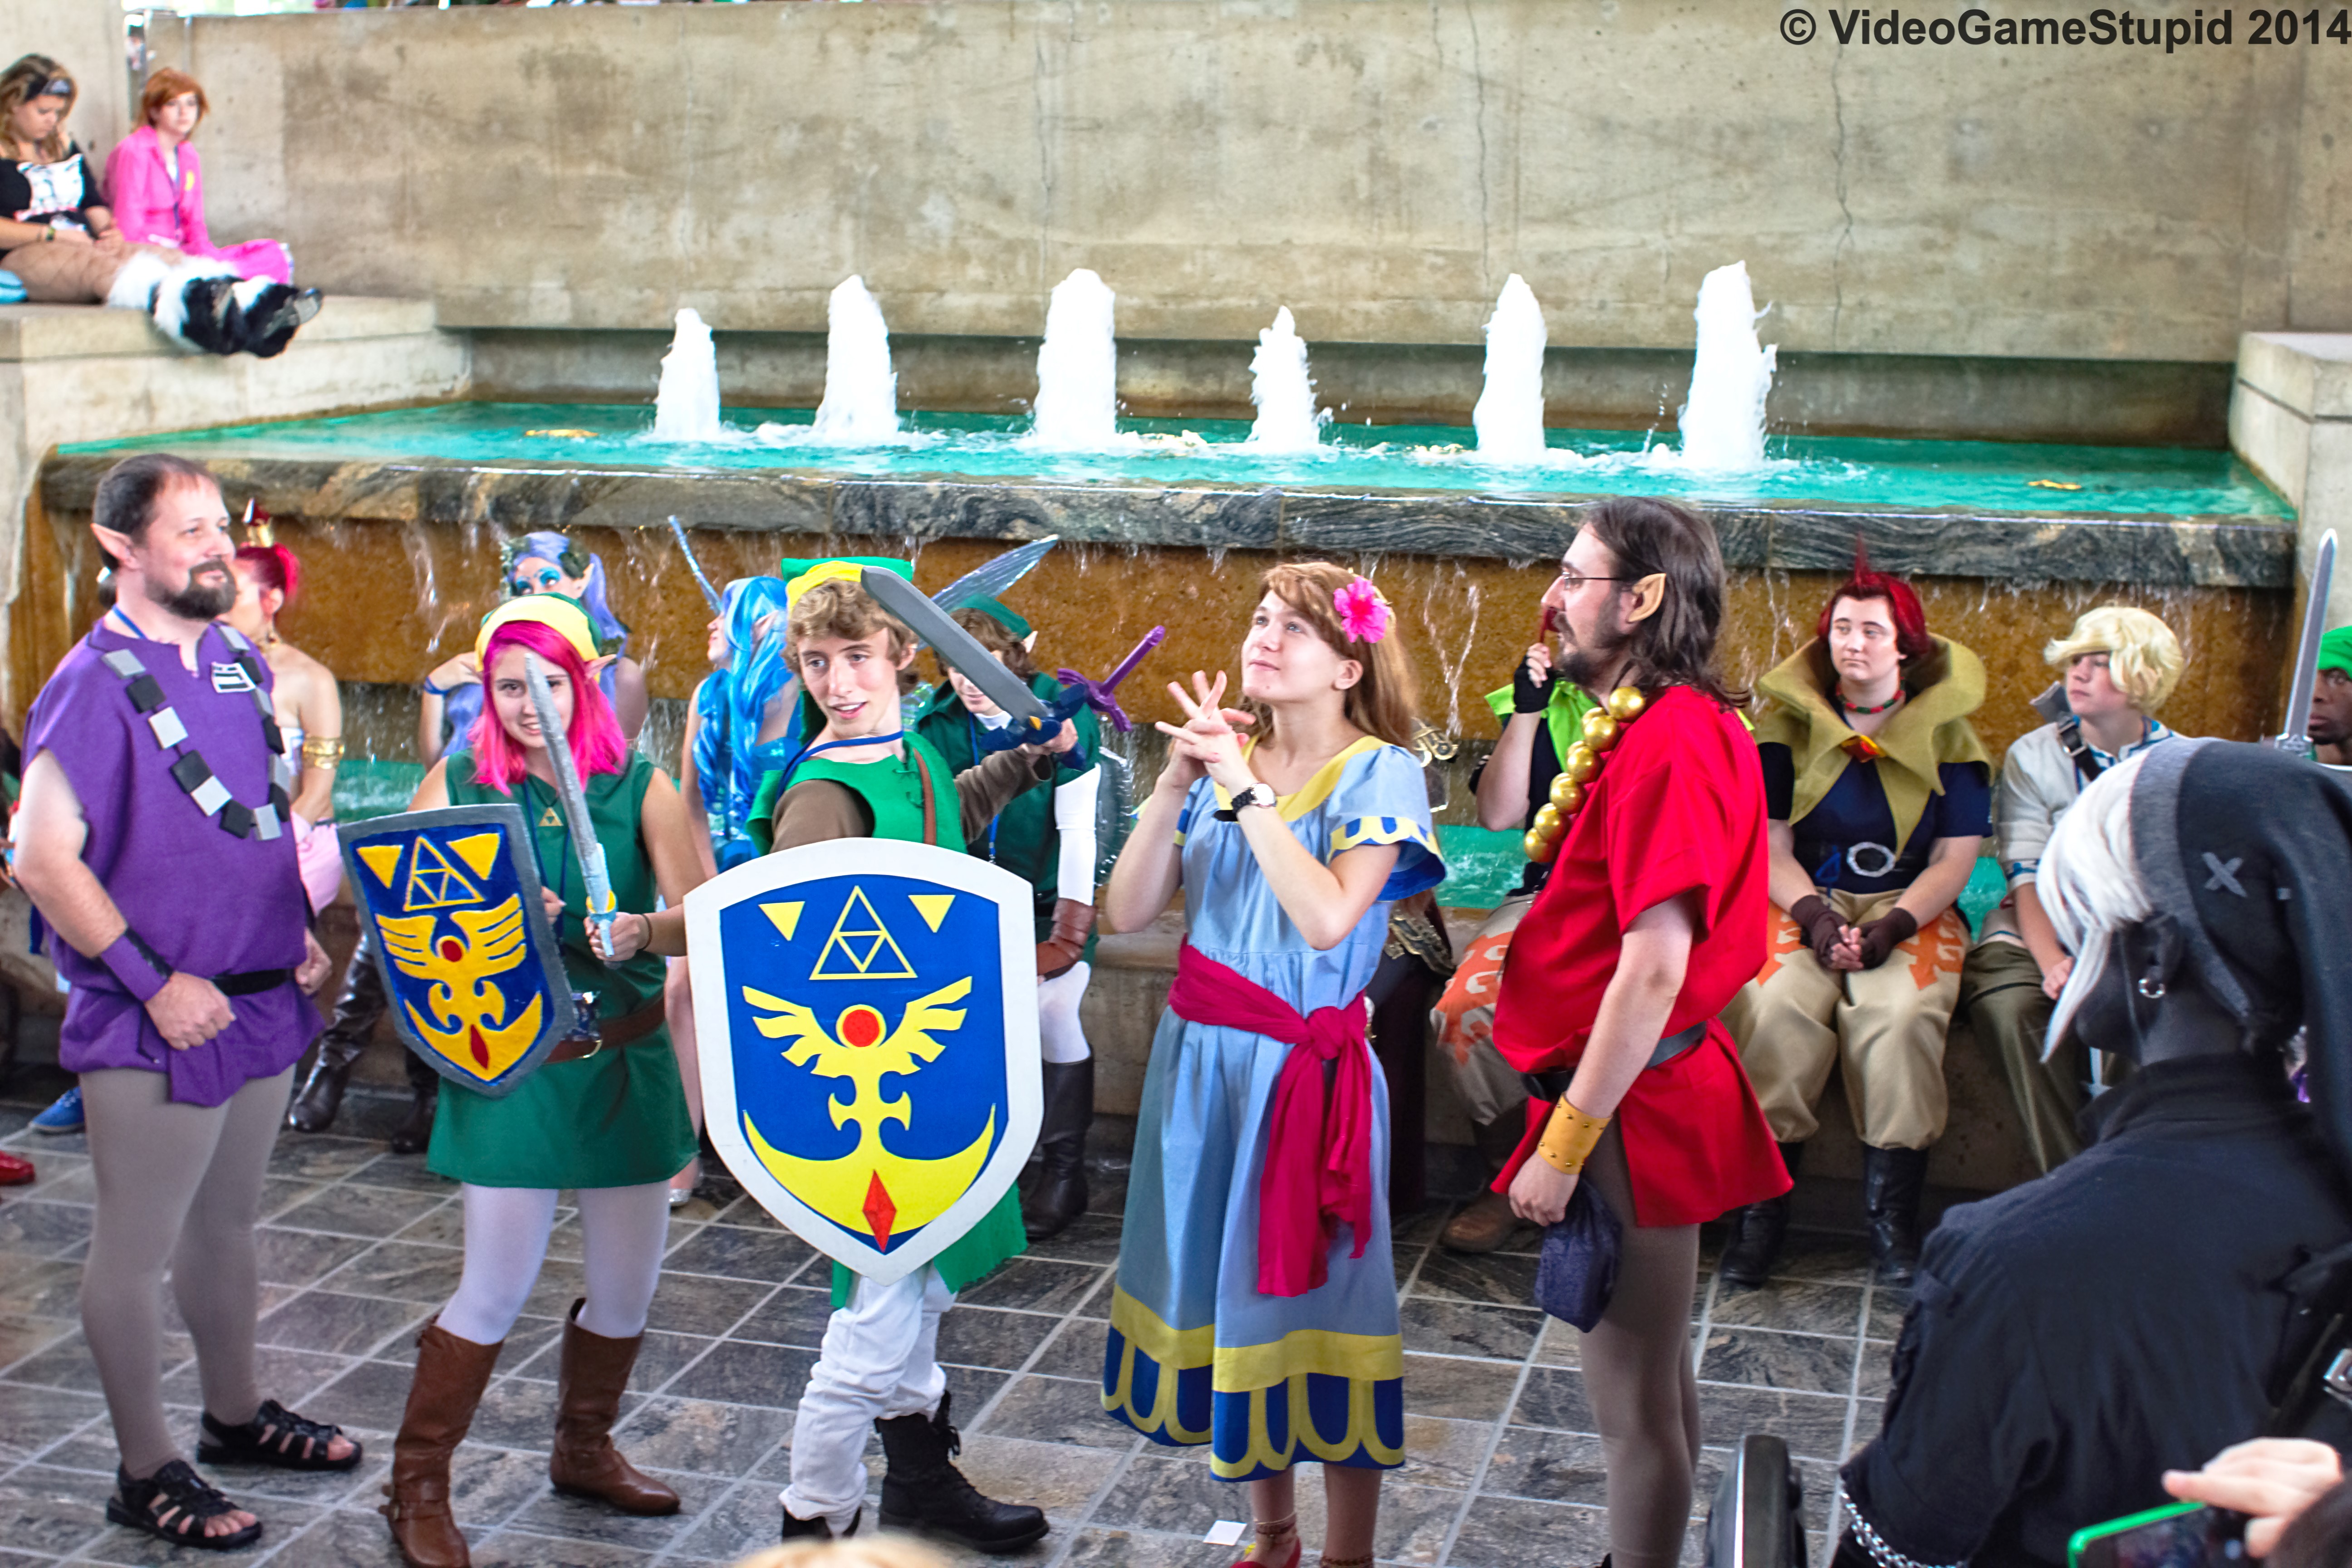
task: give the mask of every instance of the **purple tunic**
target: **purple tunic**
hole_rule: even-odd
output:
[[[304,961],[308,909],[290,831],[268,841],[234,836],[201,810],[168,770],[174,758],[193,747],[236,800],[255,808],[268,800],[271,757],[233,647],[216,623],[201,640],[195,673],[184,668],[178,647],[126,633],[111,615],[64,658],[30,708],[23,750],[28,763],[45,750],[56,758],[82,805],[89,830],[81,857],[131,925],[173,969],[207,977],[298,967]],[[72,988],[60,1037],[59,1065],[77,1072],[120,1068],[166,1071],[173,1102],[209,1106],[223,1103],[250,1079],[273,1077],[295,1062],[320,1029],[319,1014],[293,983],[228,999],[235,1021],[214,1040],[186,1051],[170,1050],[144,1009],[103,965],[53,938],[49,955]],[[186,728],[186,743],[167,751],[130,699],[127,682],[101,661],[120,648],[134,652]]]

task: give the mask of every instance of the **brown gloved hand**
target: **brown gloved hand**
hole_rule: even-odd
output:
[[[1808,946],[1820,964],[1825,968],[1830,966],[1830,953],[1843,935],[1847,926],[1828,901],[1817,894],[1802,898],[1788,911],[1790,917],[1804,935]]]
[[[1093,904],[1065,898],[1056,901],[1049,938],[1037,944],[1034,954],[1039,979],[1052,979],[1072,968],[1082,957],[1085,945],[1093,929],[1097,912]]]
[[[1919,926],[1914,916],[1898,906],[1885,915],[1859,925],[1862,968],[1874,969],[1885,963],[1895,948],[1917,932]]]

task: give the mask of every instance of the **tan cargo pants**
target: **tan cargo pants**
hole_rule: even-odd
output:
[[[1842,1063],[1844,1090],[1858,1136],[1872,1147],[1919,1149],[1932,1145],[1944,1130],[1949,1103],[1942,1070],[1947,1030],[1956,1003],[1969,941],[1965,921],[1951,908],[1896,948],[1877,969],[1841,973],[1822,967],[1789,916],[1776,906],[1771,909],[1771,946],[1760,976],[1741,989],[1723,1015],[1777,1140],[1801,1143],[1819,1129],[1814,1111],[1833,1064]],[[1842,919],[1857,925],[1892,911],[1898,890],[1865,897],[1838,891],[1828,895]]]
[[[1532,904],[1533,894],[1508,896],[1489,916],[1462,950],[1456,968],[1431,1015],[1432,1037],[1475,1121],[1481,1126],[1492,1125],[1507,1113],[1522,1117],[1528,1092],[1525,1079],[1499,1052],[1493,1040],[1493,1020],[1505,962],[1513,933]]]

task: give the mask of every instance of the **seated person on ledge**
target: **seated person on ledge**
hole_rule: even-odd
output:
[[[0,268],[19,277],[32,303],[100,304],[147,312],[166,335],[205,352],[275,357],[319,308],[319,294],[265,278],[241,286],[238,271],[226,261],[188,256],[165,246],[133,243],[123,234],[92,181],[86,156],[63,129],[78,90],[71,77],[48,57],[28,54],[0,72]]]
[[[107,161],[104,186],[124,239],[171,248],[187,256],[226,261],[241,276],[290,283],[290,251],[278,240],[258,239],[221,247],[212,243],[205,219],[202,166],[190,137],[209,108],[202,86],[184,73],[167,67],[152,73],[141,95],[141,125],[113,149]]]
[[[2010,894],[1987,918],[1962,971],[1960,1002],[1979,1042],[1995,1061],[2011,1090],[2029,1152],[2044,1174],[2080,1150],[2075,1124],[2084,1101],[2089,1064],[2073,1045],[2044,1061],[2043,1030],[2073,963],[2058,944],[2034,887],[2040,857],[2055,823],[2098,774],[2174,736],[2151,716],[2176,686],[2185,665],[2179,641],[2161,621],[2143,610],[2107,604],[2084,613],[2063,641],[2051,643],[2043,655],[2063,676],[2032,705],[2050,722],[2016,740],[2005,756],[1997,799],[1998,850]]]
[[[1948,1212],[1927,1241],[1896,1348],[1882,1433],[1843,1467],[1839,1565],[2063,1564],[2074,1531],[2167,1503],[2166,1475],[2262,1433],[2352,1442],[2352,1414],[2328,1396],[2287,1397],[2342,1293],[2352,1252],[2352,967],[2342,962],[2342,933],[2352,925],[2352,794],[2316,766],[2264,747],[2179,738],[2128,759],[2094,781],[2052,833],[2035,883],[2062,945],[2075,956],[2050,1034],[2131,1060],[2130,1081],[2094,1102],[2095,1141],[2048,1176]],[[2287,1081],[2284,1048],[2305,1028],[2311,1103],[2299,1103]]]

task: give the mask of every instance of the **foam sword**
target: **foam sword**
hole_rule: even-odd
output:
[[[724,615],[725,605],[722,594],[716,589],[700,566],[690,545],[684,527],[677,515],[671,514],[667,520],[697,583],[715,615]]]
[[[2307,759],[2313,757],[2313,747],[2307,732],[2322,637],[2326,630],[2333,568],[2337,547],[2336,533],[2331,528],[2322,536],[2310,571],[2305,614],[2282,732],[2272,742],[2277,748]]]
[[[587,924],[604,933],[608,945],[615,902],[611,885],[604,850],[596,836],[565,727],[560,722],[544,665],[536,654],[525,650],[525,674],[531,701],[555,777],[558,795],[586,889]]]

